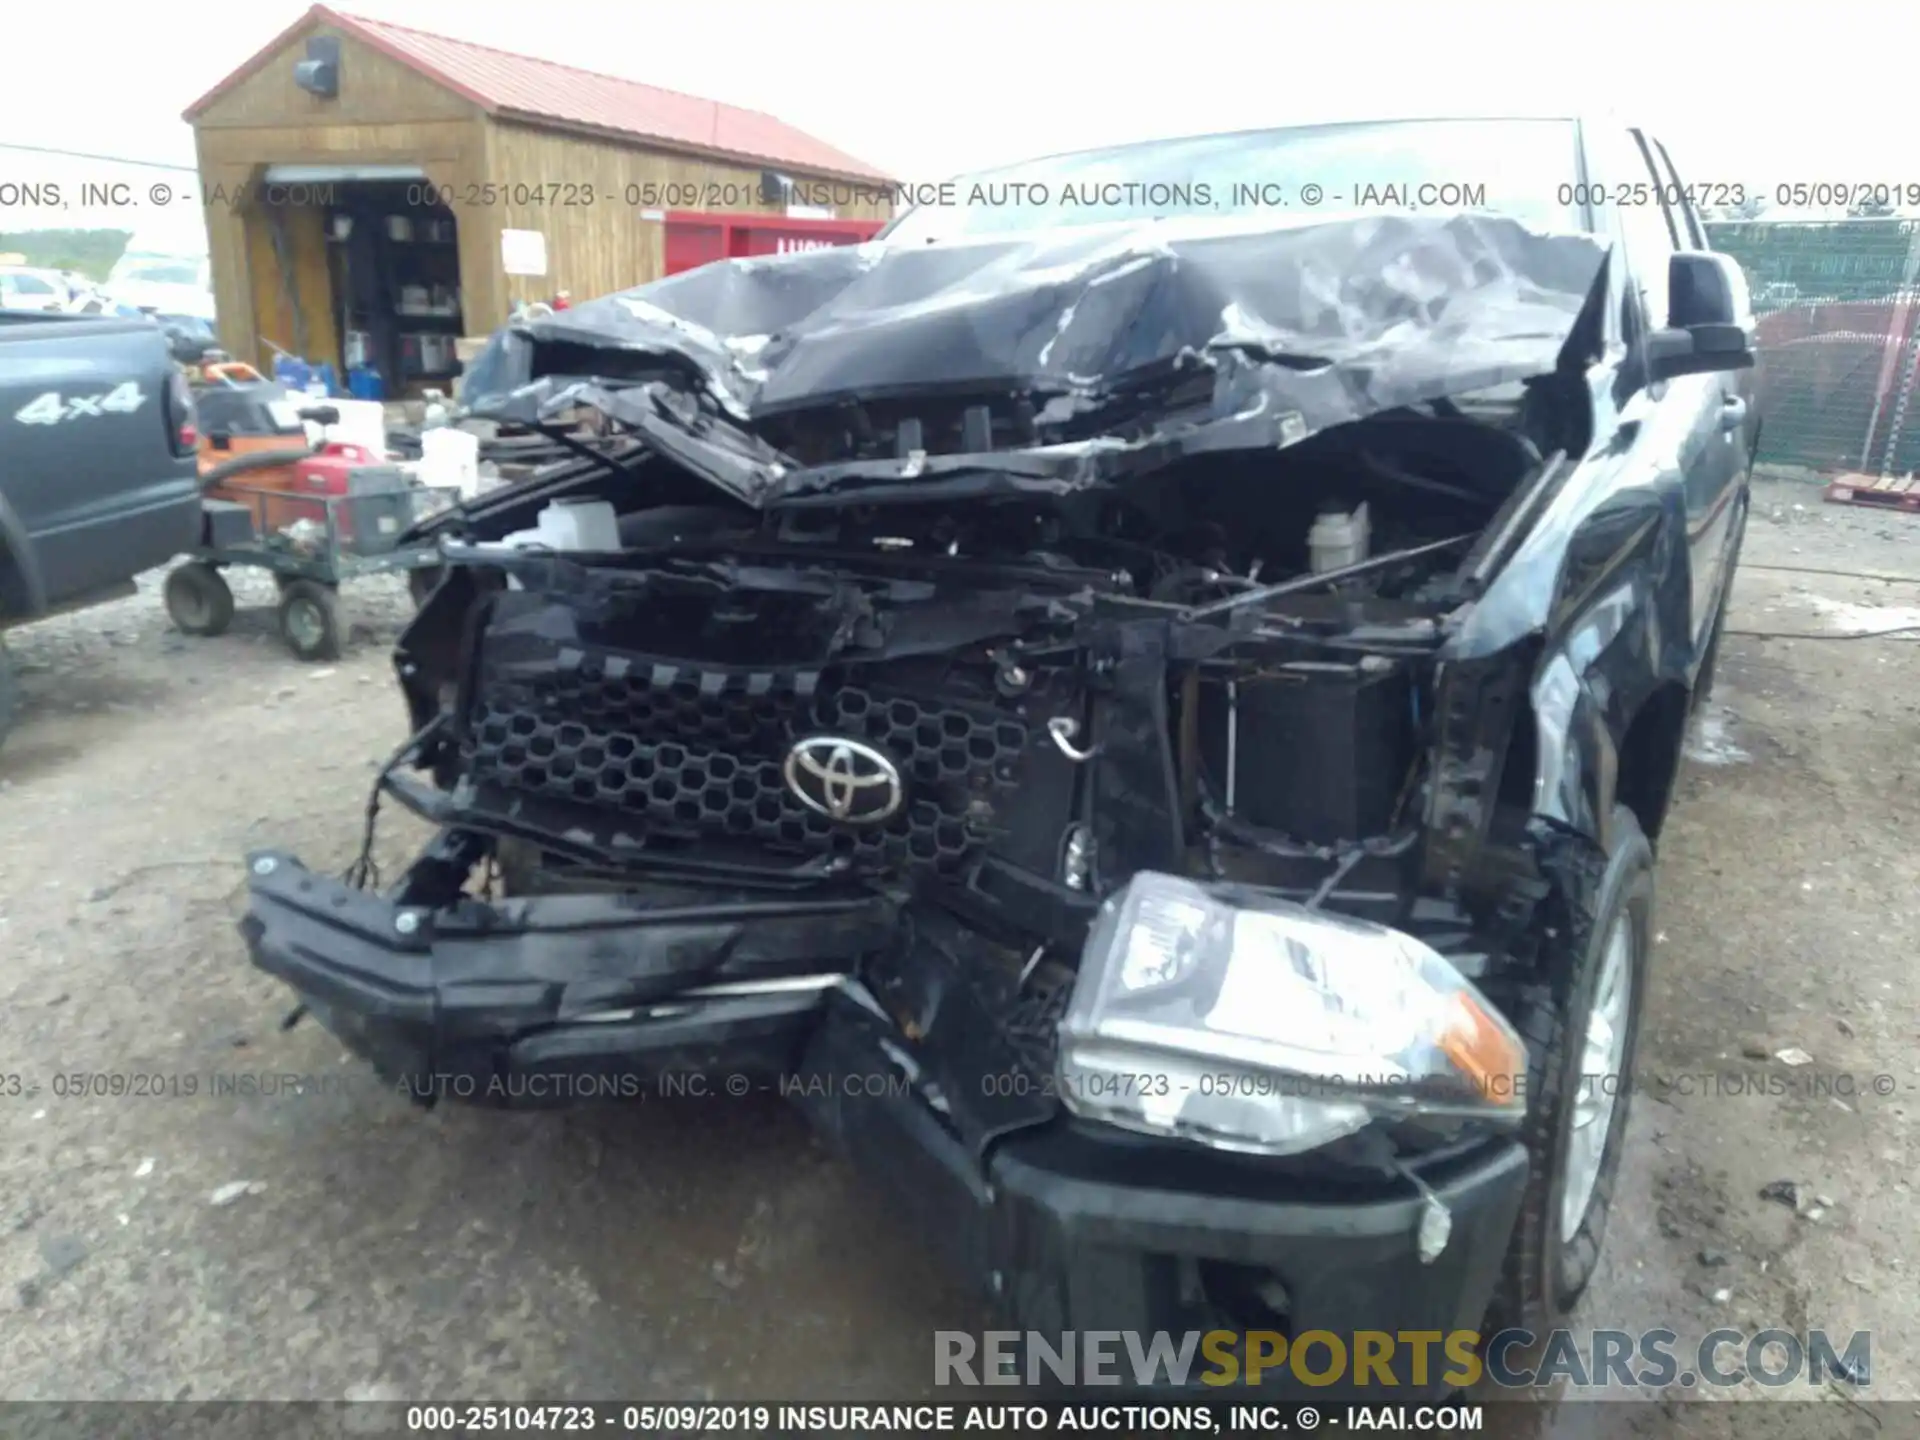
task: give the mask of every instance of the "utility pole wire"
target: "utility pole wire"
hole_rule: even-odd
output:
[[[0,151],[14,151],[67,158],[99,161],[145,168],[153,168],[184,173],[197,173],[196,167],[156,161],[47,147],[0,142]]]

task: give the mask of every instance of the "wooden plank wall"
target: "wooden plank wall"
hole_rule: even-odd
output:
[[[545,233],[550,273],[545,278],[499,276],[505,290],[498,305],[469,315],[469,329],[482,320],[489,329],[503,323],[513,302],[544,299],[564,288],[578,301],[657,279],[663,270],[663,224],[642,217],[642,210],[684,209],[769,212],[757,197],[761,169],[496,120],[488,125],[485,176],[496,183],[495,204],[455,208],[462,230],[486,228],[492,236],[491,268],[500,271],[497,235],[505,227]],[[870,201],[836,207],[836,213],[851,218],[887,218],[890,206]],[[523,203],[538,186],[544,203]],[[592,204],[564,203],[591,194]],[[794,171],[795,180],[816,179]]]
[[[424,121],[464,119],[477,112],[471,102],[423,77],[419,72],[323,24],[291,37],[278,53],[214,101],[194,122],[199,131],[292,127],[322,129],[346,126],[410,124]],[[294,83],[293,66],[305,54],[306,40],[311,35],[334,35],[341,40],[342,70],[339,96],[326,100],[301,89]]]

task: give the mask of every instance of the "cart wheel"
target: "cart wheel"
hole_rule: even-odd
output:
[[[163,598],[168,615],[179,630],[186,634],[198,636],[216,636],[227,630],[234,616],[234,597],[225,580],[213,566],[198,560],[180,564],[168,574],[164,583]]]
[[[338,659],[343,651],[337,594],[330,588],[310,580],[294,580],[283,586],[279,614],[282,636],[296,657],[306,661]]]
[[[408,572],[408,587],[415,609],[422,608],[438,587],[447,572],[444,566],[435,565],[413,569]]]

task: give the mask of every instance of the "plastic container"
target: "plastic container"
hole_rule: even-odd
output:
[[[608,501],[572,499],[555,501],[544,508],[540,514],[539,527],[551,549],[569,551],[606,552],[618,550],[620,546],[616,511]]]
[[[421,430],[422,455],[419,472],[422,482],[428,485],[456,486],[464,499],[479,493],[478,455],[480,438],[472,433],[449,426]]]
[[[535,546],[556,551],[608,552],[619,549],[617,514],[610,502],[590,500],[562,500],[551,503],[541,510],[536,528],[510,533],[502,543],[522,548]]]
[[[1311,571],[1316,574],[1323,574],[1368,559],[1370,542],[1370,524],[1367,504],[1363,503],[1350,513],[1337,510],[1323,510],[1316,519],[1308,537]]]
[[[362,365],[349,368],[347,375],[348,394],[356,399],[379,402],[384,398],[384,379],[376,367]]]
[[[289,392],[305,392],[312,379],[312,369],[305,361],[292,356],[280,355],[275,358],[272,377]]]
[[[326,429],[327,440],[359,445],[384,462],[387,457],[385,415],[384,407],[377,399],[336,399],[333,406],[340,412],[340,421]]]

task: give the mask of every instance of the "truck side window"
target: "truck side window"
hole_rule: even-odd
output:
[[[1646,330],[1664,328],[1668,319],[1668,260],[1676,248],[1675,234],[1661,201],[1659,180],[1637,138],[1625,128],[1603,130],[1604,142],[1593,147],[1592,155],[1609,199],[1617,234],[1624,240],[1629,271],[1644,312],[1628,338],[1635,339]]]
[[[1676,234],[1685,237],[1686,248],[1697,250],[1709,249],[1702,224],[1689,194],[1681,181],[1663,144],[1654,137],[1644,137],[1652,147],[1658,172],[1666,190]]]

